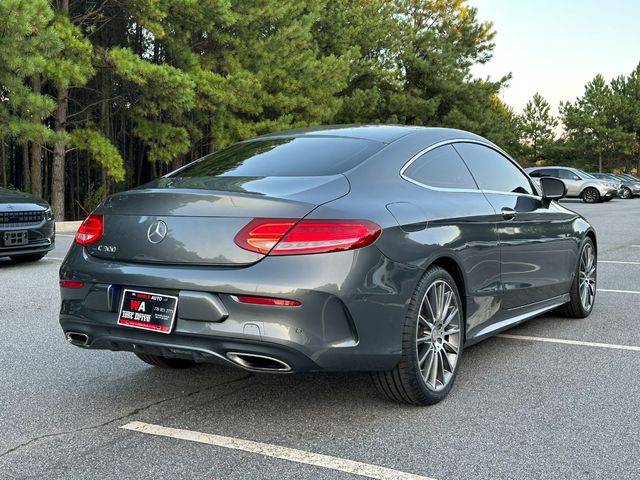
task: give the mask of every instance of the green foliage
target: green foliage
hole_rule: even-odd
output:
[[[13,137],[22,142],[32,140],[43,142],[50,137],[49,130],[41,121],[50,114],[54,107],[54,102],[50,97],[33,92],[28,82],[32,75],[42,72],[49,59],[58,55],[61,48],[60,40],[50,26],[54,14],[47,0],[1,0],[0,5],[0,17],[3,23],[0,30],[0,137]]]
[[[119,181],[124,180],[124,174],[125,174],[122,157],[115,146],[97,130],[86,128],[77,128],[71,132],[69,141],[70,145],[80,150],[86,151],[90,157],[98,162],[114,180]]]
[[[120,76],[137,87],[135,91],[136,104],[131,108],[131,115],[135,123],[134,133],[149,146],[149,160],[171,162],[177,155],[187,152],[190,147],[190,138],[184,125],[186,113],[195,106],[195,83],[188,74],[177,68],[164,64],[160,65],[149,62],[139,57],[129,49],[115,48],[110,52],[110,58]]]
[[[43,175],[66,175],[68,183],[57,181],[57,192],[64,191],[67,207],[93,206],[112,189],[129,188],[236,141],[270,131],[324,123],[394,123],[461,128],[486,136],[524,162],[574,163],[591,168],[597,163],[626,170],[640,163],[640,66],[630,74],[607,82],[599,76],[588,84],[582,97],[561,106],[561,121],[566,133],[555,140],[557,124],[546,101],[537,93],[519,116],[498,97],[510,78],[509,72],[497,79],[473,77],[471,67],[491,60],[495,34],[492,23],[479,21],[476,10],[462,0],[129,0],[99,2],[84,0],[72,1],[70,11],[54,10],[49,0],[0,0],[0,108],[0,137],[9,138],[9,172],[23,172],[22,143],[54,144],[58,162],[42,154]],[[53,178],[44,178],[44,190],[53,190]],[[23,186],[23,178],[8,178],[9,182]],[[40,172],[40,161],[33,160],[35,171]]]
[[[577,149],[592,158],[596,156],[598,160],[598,169],[602,172],[604,158],[628,154],[634,147],[635,135],[625,131],[616,112],[619,107],[612,90],[601,75],[597,75],[592,81],[586,84],[584,94],[574,102],[566,102],[561,105],[561,112],[568,139],[573,142]]]
[[[533,163],[546,157],[546,151],[552,144],[555,139],[555,130],[558,125],[558,121],[551,113],[549,104],[539,93],[535,93],[532,98],[527,103],[523,113],[520,117],[521,132],[522,138],[527,148],[527,156]]]
[[[93,47],[89,40],[85,38],[80,28],[72,23],[68,17],[57,14],[51,26],[62,46],[60,52],[46,62],[44,70],[47,78],[53,81],[58,88],[63,87],[84,85],[94,74],[93,59]]]

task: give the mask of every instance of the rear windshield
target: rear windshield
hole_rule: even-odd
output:
[[[272,176],[319,176],[339,174],[351,169],[382,148],[384,144],[367,140],[323,137],[303,137],[299,138],[269,139],[236,144],[218,152],[206,156],[169,175],[169,177],[196,177],[229,176],[257,177]]]

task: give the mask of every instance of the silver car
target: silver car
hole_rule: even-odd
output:
[[[613,199],[618,193],[616,186],[612,185],[607,181],[599,180],[586,172],[575,168],[558,166],[526,168],[527,173],[533,178],[549,177],[561,179],[565,183],[567,190],[566,196],[580,198],[587,203],[596,203]]]
[[[625,181],[629,182],[632,186],[632,191],[634,196],[640,196],[640,179],[629,174],[620,174],[616,176],[620,178],[624,181]]]
[[[631,182],[626,179],[617,176],[613,174],[597,173],[590,173],[595,177],[601,180],[608,181],[612,184],[617,186],[618,190],[618,196],[623,199],[629,199],[633,198],[634,194],[634,190],[638,189],[638,193],[640,193],[640,184],[635,185]]]

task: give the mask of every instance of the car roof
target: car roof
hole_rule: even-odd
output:
[[[302,128],[266,134],[247,141],[262,140],[272,138],[311,137],[335,137],[362,139],[388,144],[408,135],[414,133],[420,134],[425,137],[425,141],[434,143],[441,140],[450,138],[463,139],[480,139],[487,143],[491,143],[479,136],[462,130],[431,127],[392,125],[329,125],[322,126]]]

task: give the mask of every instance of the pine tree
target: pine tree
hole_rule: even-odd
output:
[[[543,158],[545,150],[555,139],[555,130],[558,125],[558,121],[551,113],[549,104],[539,93],[535,93],[530,101],[528,101],[520,118],[522,133],[522,137],[525,143],[529,148],[529,157],[534,162]]]
[[[39,190],[30,184],[30,173],[28,142],[33,142],[39,146],[51,138],[49,130],[41,121],[50,114],[54,107],[52,99],[38,91],[39,76],[45,68],[47,61],[57,55],[61,47],[59,40],[50,25],[53,18],[53,12],[46,0],[31,0],[27,2],[19,0],[3,0],[0,4],[0,16],[4,23],[0,30],[0,118],[0,141],[4,147],[5,138],[14,138],[22,145],[23,159],[23,185],[26,190],[33,189],[34,193],[39,194]],[[37,182],[39,172],[39,165],[34,161],[34,178]],[[35,158],[37,149],[33,148]],[[3,174],[5,174],[5,165],[3,164]]]
[[[621,127],[627,135],[629,153],[635,158],[636,168],[636,175],[640,175],[640,63],[628,77],[621,76],[611,82],[615,115],[619,122]]]
[[[619,123],[615,114],[614,94],[602,75],[597,75],[592,81],[586,84],[584,94],[573,103],[569,102],[561,104],[562,119],[570,140],[587,154],[594,153],[598,161],[598,170],[602,173],[604,156],[614,154],[621,149],[626,149],[635,139],[635,134],[625,132]]]

